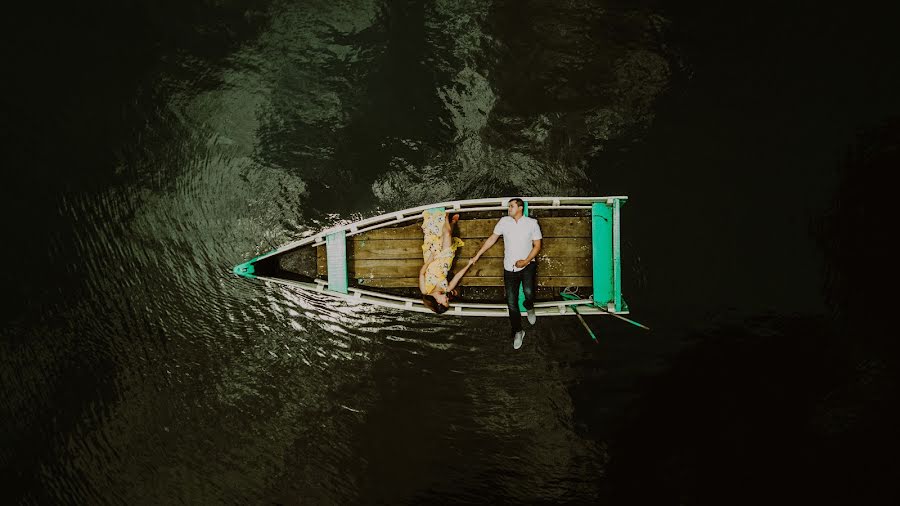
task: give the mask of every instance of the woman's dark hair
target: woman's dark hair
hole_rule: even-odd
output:
[[[444,306],[438,303],[434,297],[430,295],[423,295],[423,301],[424,305],[436,313],[441,314],[447,311],[449,308],[448,306]]]

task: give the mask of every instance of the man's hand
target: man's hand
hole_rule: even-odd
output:
[[[515,262],[515,266],[519,268],[523,268],[527,266],[529,262],[524,259],[522,259]]]

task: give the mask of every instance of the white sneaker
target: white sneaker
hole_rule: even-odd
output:
[[[515,335],[515,337],[513,345],[514,349],[519,349],[522,345],[525,334],[525,330],[519,330]]]
[[[533,308],[527,310],[527,319],[530,324],[533,325],[536,323],[536,313],[534,309]]]

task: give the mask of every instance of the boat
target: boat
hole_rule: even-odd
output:
[[[497,221],[506,214],[512,196],[444,202],[397,211],[330,228],[284,245],[234,267],[233,274],[243,277],[330,295],[351,302],[409,311],[432,313],[423,303],[418,288],[418,272],[423,263],[421,226],[424,210],[439,209],[461,215],[452,232],[466,243],[459,248],[450,275],[459,267],[464,266],[491,234]],[[538,220],[543,235],[542,248],[538,256],[535,311],[538,316],[604,314],[617,316],[629,313],[621,294],[620,214],[627,196],[602,197],[523,197],[526,214]],[[494,317],[508,317],[504,293],[502,237],[462,278],[459,295],[444,315]]]

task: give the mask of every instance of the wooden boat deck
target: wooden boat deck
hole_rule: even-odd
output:
[[[369,288],[417,288],[418,274],[423,262],[421,220],[408,225],[376,229],[347,238],[348,273],[352,285]],[[541,227],[543,238],[542,249],[538,256],[538,270],[537,283],[539,288],[592,287],[591,221],[589,216],[547,217],[536,216]],[[458,251],[452,272],[466,264],[491,234],[498,218],[467,219],[462,215],[454,230],[454,235],[459,237],[466,243]],[[503,287],[503,247],[501,238],[462,279],[461,285],[472,287]],[[317,246],[316,251],[318,276],[324,279],[327,275],[325,246]]]

